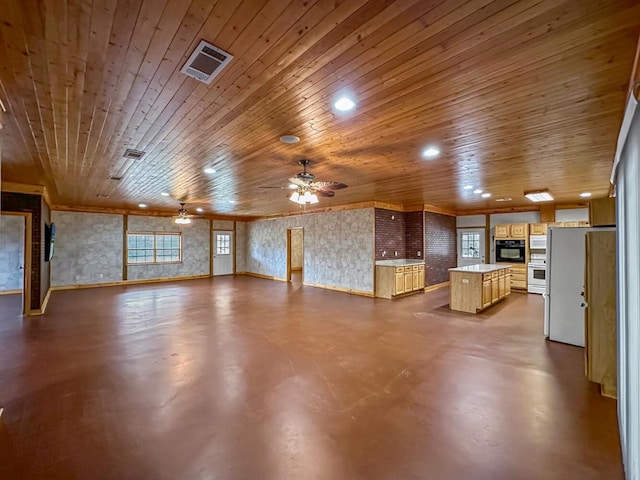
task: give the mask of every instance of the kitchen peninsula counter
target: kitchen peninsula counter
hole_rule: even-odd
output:
[[[450,309],[474,314],[487,308],[505,298],[511,293],[511,265],[499,264],[478,264],[450,269]]]
[[[409,294],[420,292],[424,290],[425,278],[425,264],[424,260],[416,259],[392,259],[388,260],[379,260],[375,262],[375,297],[391,299]]]

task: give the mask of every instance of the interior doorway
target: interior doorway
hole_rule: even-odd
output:
[[[6,312],[13,312],[17,315],[23,314],[28,316],[31,312],[31,267],[32,235],[31,213],[13,212],[1,212],[0,217],[0,309]]]
[[[304,262],[304,231],[302,227],[287,229],[287,268],[286,277],[287,281],[295,283],[302,283],[304,274],[303,270]]]
[[[213,276],[226,275],[230,275],[234,273],[233,236],[233,231],[221,231],[215,230],[213,233],[213,240],[212,244],[213,248],[212,263],[213,261],[212,270]]]
[[[485,263],[485,228],[459,228],[457,232],[457,265],[458,267]]]

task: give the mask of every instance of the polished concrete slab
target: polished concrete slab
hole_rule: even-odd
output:
[[[597,387],[584,378],[583,349],[546,341],[542,337],[542,297],[515,293],[504,302],[477,316],[448,311],[446,289],[393,301],[365,298],[311,287],[246,277],[221,277],[206,280],[61,292],[53,293],[46,316],[21,319],[16,313],[16,301],[0,296],[0,405],[6,409],[0,422],[0,479],[326,479],[530,480],[552,479],[622,479],[615,401],[600,396]]]

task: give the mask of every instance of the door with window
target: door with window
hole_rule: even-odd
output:
[[[229,231],[213,231],[213,276],[224,275],[228,275],[233,274],[233,232]]]
[[[458,257],[457,266],[465,266],[485,263],[485,229],[458,229]]]

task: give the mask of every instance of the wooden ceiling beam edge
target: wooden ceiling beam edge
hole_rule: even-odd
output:
[[[91,207],[80,207],[65,205],[54,205],[50,207],[54,211],[61,211],[81,213],[113,214],[124,215],[146,216],[159,217],[176,217],[175,212],[171,212],[159,210],[138,210],[123,208]],[[199,219],[208,220],[248,221],[252,221],[259,218],[254,216],[238,216],[218,214],[203,214],[198,214]]]

